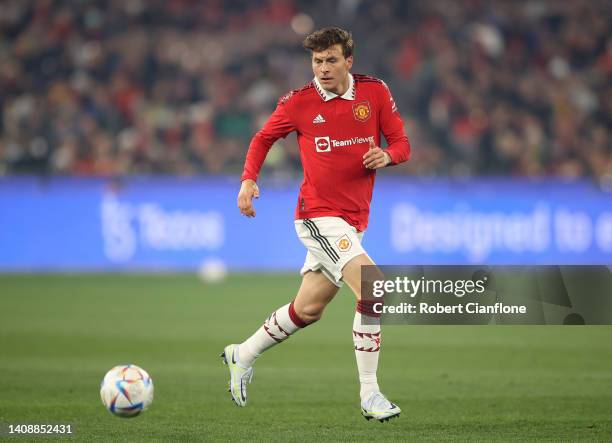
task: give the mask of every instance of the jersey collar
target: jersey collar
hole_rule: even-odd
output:
[[[352,74],[349,73],[349,86],[347,90],[344,94],[340,96],[332,92],[325,90],[321,85],[316,77],[314,78],[313,83],[316,89],[322,100],[326,102],[334,98],[339,97],[346,100],[355,100],[355,85],[354,80]]]

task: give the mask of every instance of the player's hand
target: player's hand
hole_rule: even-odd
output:
[[[366,168],[371,169],[375,169],[382,168],[388,165],[391,161],[390,155],[382,149],[380,147],[376,146],[373,140],[370,140],[369,145],[369,149],[363,157],[363,163]]]
[[[253,204],[253,198],[259,198],[259,189],[255,181],[251,179],[247,179],[242,182],[241,187],[238,196],[237,201],[240,212],[244,215],[248,217],[255,217],[256,213]]]

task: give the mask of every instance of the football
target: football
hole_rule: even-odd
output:
[[[147,372],[143,369],[135,365],[127,364],[116,366],[108,371],[102,380],[100,392],[101,398],[104,405],[110,412],[119,417],[133,417],[139,415],[149,407],[153,400],[154,392],[153,381]]]

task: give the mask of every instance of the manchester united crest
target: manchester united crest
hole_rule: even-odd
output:
[[[365,101],[353,104],[353,112],[355,119],[361,122],[365,122],[370,118],[371,114],[370,106],[368,101]]]
[[[343,236],[339,238],[336,242],[336,244],[338,248],[341,252],[345,252],[349,250],[351,248],[352,244],[350,240],[346,234],[343,235]]]

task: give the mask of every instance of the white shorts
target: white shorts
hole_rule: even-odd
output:
[[[350,225],[340,217],[325,216],[308,219],[301,219],[295,220],[295,226],[298,237],[308,250],[304,264],[300,272],[302,276],[310,271],[321,270],[325,276],[337,286],[342,287],[342,269],[352,258],[366,253],[361,244],[364,232],[357,232],[356,228]]]

